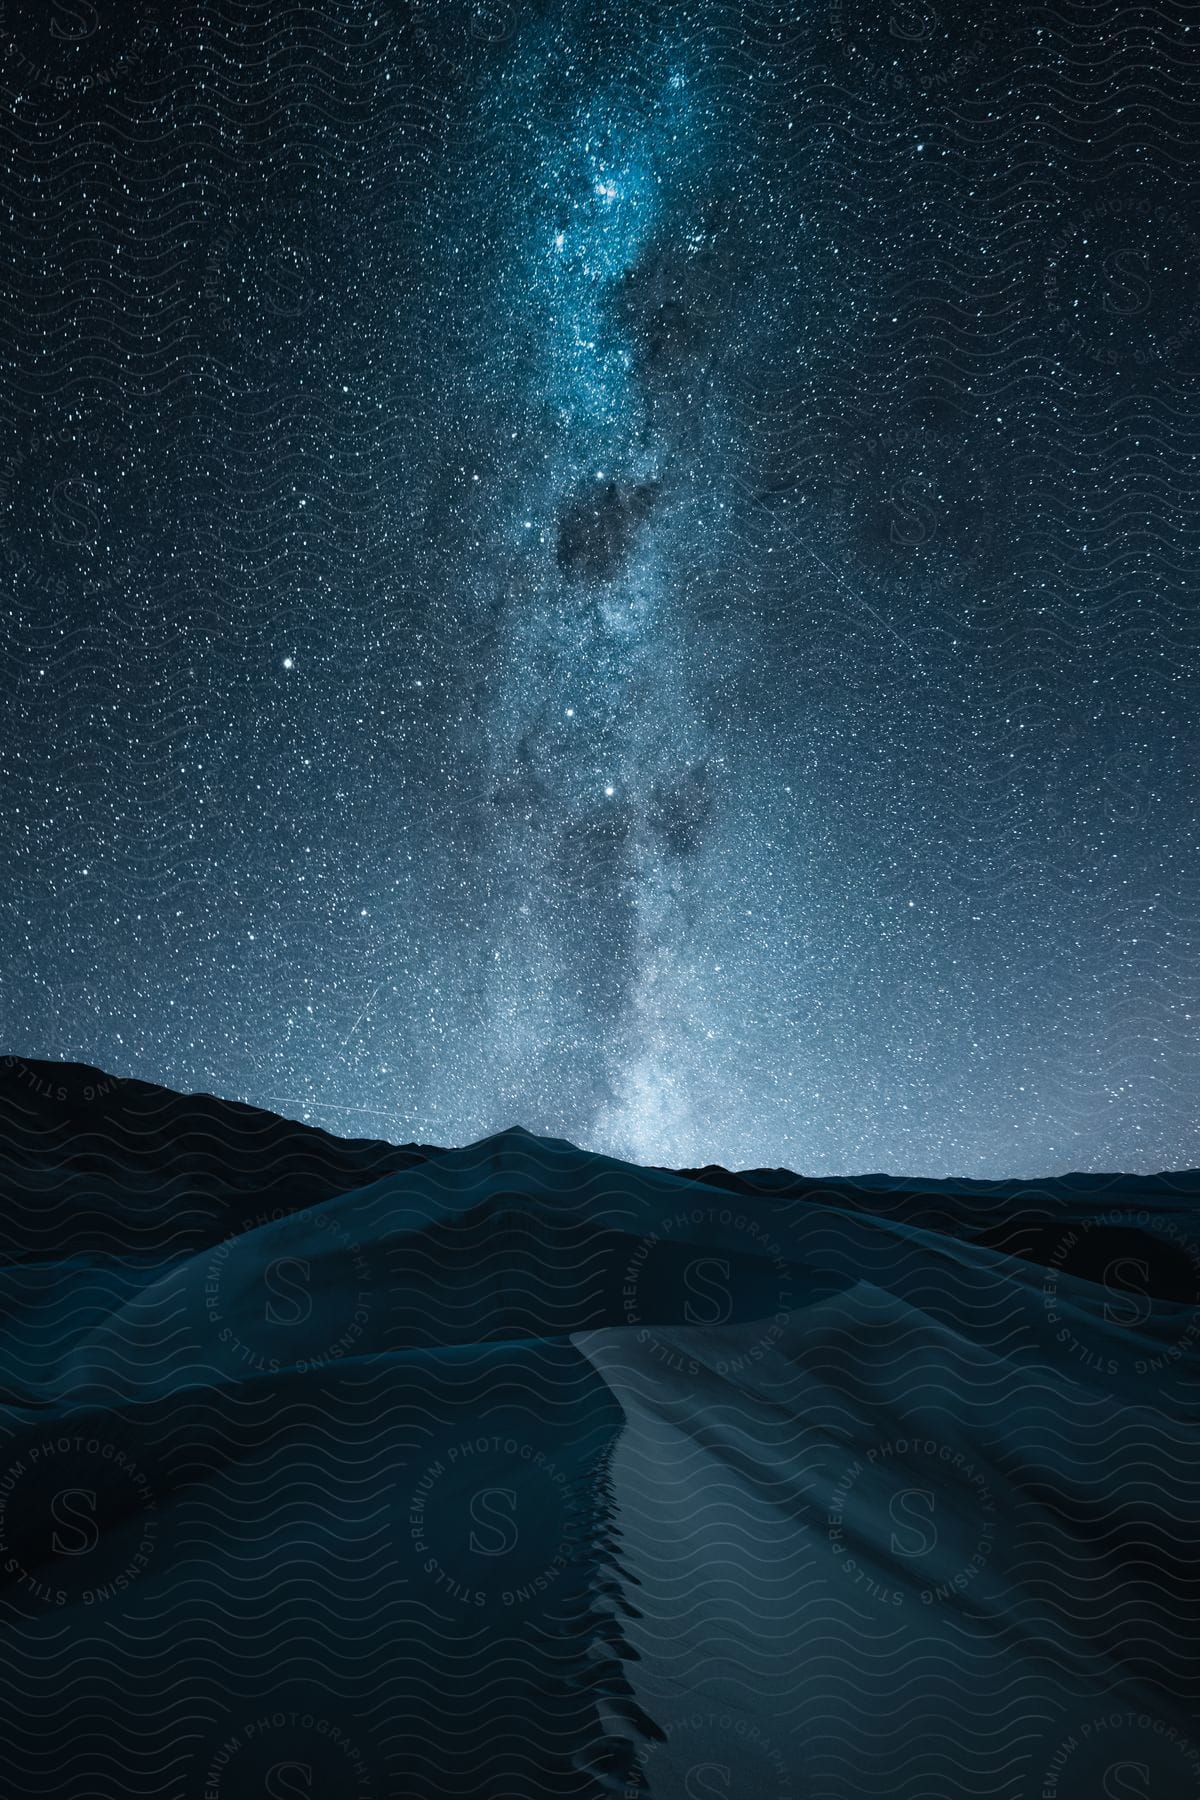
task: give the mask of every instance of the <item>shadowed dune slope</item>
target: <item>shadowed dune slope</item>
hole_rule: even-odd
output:
[[[1192,1175],[1068,1177],[1038,1184],[807,1180],[790,1172],[641,1169],[514,1129],[459,1150],[344,1140],[243,1106],[113,1079],[94,1069],[8,1059],[0,1067],[0,1705],[14,1791],[212,1800],[279,1794],[431,1795],[877,1796],[1199,1794],[1196,1529],[1200,1523],[1200,1182]]]

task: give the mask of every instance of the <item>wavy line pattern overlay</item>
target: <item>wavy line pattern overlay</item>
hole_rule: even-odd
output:
[[[810,0],[0,0],[0,1052],[0,1313],[0,1790],[27,1800],[1200,1800],[1200,1053],[1200,835],[1197,824],[1200,23],[1184,0]]]
[[[1200,1003],[1196,399],[1200,352],[1196,27],[1190,6],[971,0],[554,0],[1,0],[0,369],[0,778],[1,1041],[20,1054],[80,1059],[182,1088],[227,1092],[340,1129],[466,1142],[513,1121],[634,1160],[1027,1176],[1194,1163]]]
[[[86,1066],[8,1061],[2,1066],[3,1406],[0,1416],[0,1705],[13,1792],[167,1800],[274,1795],[689,1796],[1039,1800],[1128,1792],[1175,1800],[1199,1789],[1196,1532],[1200,1521],[1200,1176],[1072,1178],[1037,1185],[811,1181],[783,1172],[669,1171],[626,1164],[514,1129],[460,1150],[339,1140],[250,1108],[116,1080]]]

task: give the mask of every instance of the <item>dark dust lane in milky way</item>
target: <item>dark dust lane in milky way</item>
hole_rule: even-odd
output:
[[[205,0],[182,20],[153,0],[98,9],[8,0],[0,15],[9,258],[0,281],[0,567],[5,589],[0,1029],[10,1046],[248,1098],[338,1128],[457,1143],[513,1122],[647,1160],[1007,1175],[1194,1163],[1197,997],[1195,377],[1200,346],[1200,236],[1194,223],[1196,91],[1187,9],[1087,12],[833,0],[801,10],[709,3],[304,0],[287,11]]]
[[[1200,612],[1200,29],[1186,0],[808,0],[0,0],[0,1786],[33,1800],[635,1800],[1200,1800],[1197,1613],[1200,1470]]]

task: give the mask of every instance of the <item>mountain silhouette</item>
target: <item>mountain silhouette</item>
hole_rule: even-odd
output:
[[[244,1105],[115,1078],[89,1066],[1,1059],[0,1605],[5,1621],[0,1705],[15,1791],[238,1799],[267,1794],[819,1796],[1094,1794],[1135,1767],[1156,1794],[1192,1792],[1199,1500],[1200,1177],[1078,1174],[1037,1183],[808,1178],[788,1171],[642,1168],[513,1126],[461,1149],[343,1139]]]

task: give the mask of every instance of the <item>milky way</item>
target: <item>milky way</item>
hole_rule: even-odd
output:
[[[498,816],[489,862],[496,868],[487,1010],[503,1111],[563,1131],[580,1129],[633,1155],[680,1154],[695,1138],[692,1038],[705,1018],[706,986],[695,868],[714,827],[713,767],[720,748],[705,714],[706,676],[688,656],[687,631],[704,593],[691,564],[719,549],[723,489],[700,452],[730,434],[719,382],[719,329],[688,314],[690,265],[710,249],[697,194],[720,171],[692,102],[686,68],[674,68],[653,98],[603,90],[574,117],[553,121],[531,164],[519,243],[497,286],[503,317],[525,318],[528,381],[517,390],[533,454],[522,456],[517,505],[488,561],[503,568],[498,667],[486,710]],[[541,58],[530,56],[535,98]]]
[[[282,22],[239,2],[176,17],[134,0],[80,37],[37,7],[5,9],[0,110],[7,139],[0,549],[4,606],[4,1046],[249,1099],[344,1131],[453,1143],[513,1121],[644,1160],[995,1175],[1197,1162],[1197,511],[1200,238],[1194,220],[1198,97],[1186,15],[832,4],[804,11],[693,5],[299,5]]]

